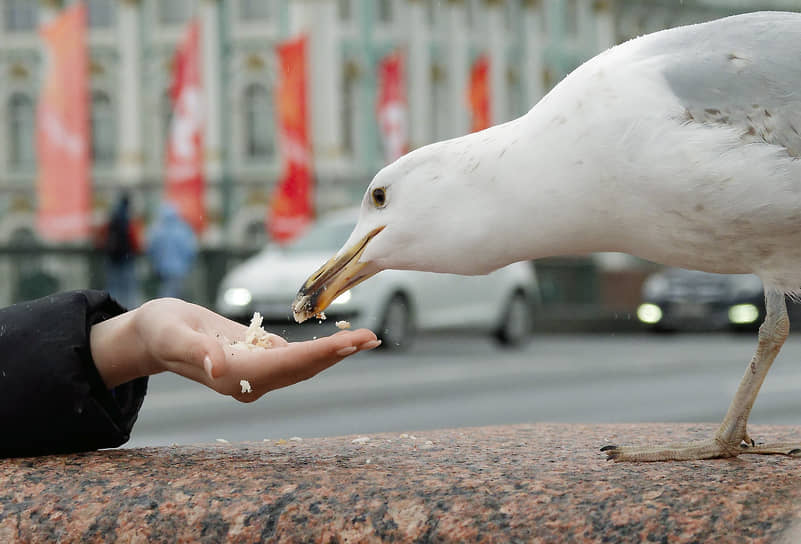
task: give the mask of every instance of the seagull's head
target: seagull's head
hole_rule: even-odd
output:
[[[485,203],[486,183],[475,183],[479,176],[478,159],[471,156],[469,143],[451,140],[422,147],[406,155],[379,171],[367,188],[362,201],[357,225],[340,251],[308,278],[298,293],[293,306],[295,320],[302,321],[320,313],[340,294],[384,269],[406,269],[467,274],[485,273],[498,266],[481,260],[483,251],[487,246],[487,229],[481,209]]]

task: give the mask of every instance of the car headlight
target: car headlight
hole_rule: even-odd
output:
[[[341,294],[335,299],[330,303],[333,305],[345,304],[350,301],[352,297],[351,290],[347,290]]]
[[[738,304],[730,307],[728,313],[729,321],[734,324],[739,324],[741,325],[753,323],[759,318],[759,310],[754,304]]]
[[[252,294],[247,288],[229,288],[224,292],[223,299],[227,305],[235,307],[244,307],[251,303],[252,299]]]
[[[660,307],[654,304],[644,303],[637,308],[637,316],[640,321],[647,324],[656,324],[662,319],[663,313]]]

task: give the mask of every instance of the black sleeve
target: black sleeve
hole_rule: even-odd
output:
[[[0,309],[0,457],[36,455],[76,452],[118,446],[127,441],[146,392],[147,378],[140,378],[109,390],[104,385],[92,358],[89,342],[89,332],[92,325],[126,311],[105,292],[87,290],[62,293]]]

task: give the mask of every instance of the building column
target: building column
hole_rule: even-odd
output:
[[[511,32],[505,27],[504,14],[504,0],[485,0],[487,11],[489,71],[489,76],[491,121],[492,125],[507,121],[509,116],[508,99],[508,82],[506,76],[507,69],[506,48],[507,37]]]
[[[220,28],[221,24],[221,3],[217,0],[202,0],[200,7],[200,44],[202,63],[201,73],[203,90],[204,117],[203,121],[204,161],[204,171],[206,183],[206,209],[210,218],[209,227],[204,234],[206,242],[217,243],[225,236],[225,231],[231,215],[231,193],[230,180],[224,176],[223,167],[222,133],[221,50]]]
[[[448,94],[451,98],[450,104],[449,121],[451,129],[449,137],[460,136],[468,133],[470,129],[470,115],[467,100],[468,83],[470,66],[468,32],[468,20],[463,0],[448,0],[446,6],[447,28],[448,32],[447,71]]]
[[[408,79],[409,139],[410,150],[425,145],[431,141],[432,137],[429,133],[429,126],[431,95],[430,88],[431,60],[429,44],[430,39],[425,14],[425,7],[421,0],[408,0],[408,27],[409,37],[407,54],[406,71]]]
[[[315,165],[329,164],[342,156],[340,137],[341,131],[342,85],[342,55],[337,38],[336,31],[338,27],[336,3],[325,0],[296,0],[290,4],[289,38],[305,34],[309,40],[307,81],[310,118],[310,132]],[[319,172],[326,168],[314,168]]]
[[[121,0],[118,5],[119,45],[119,89],[123,92],[119,94],[117,131],[118,135],[118,172],[122,185],[130,187],[143,182],[144,158],[142,131],[142,107],[141,84],[142,80],[141,51],[142,47],[140,34],[141,30],[141,6],[139,0]]]
[[[220,4],[219,0],[203,0],[201,7],[201,52],[203,60],[202,78],[204,99],[204,141],[205,173],[208,180],[213,183],[219,182],[222,175],[221,120],[221,72]]]
[[[540,0],[526,0],[523,5],[523,16],[525,32],[524,54],[525,64],[523,79],[525,87],[525,95],[529,101],[530,108],[545,95],[544,74],[545,66],[543,60],[545,45],[545,37],[544,32],[545,24],[542,5]]]

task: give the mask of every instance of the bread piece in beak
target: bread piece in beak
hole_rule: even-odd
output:
[[[299,291],[292,306],[295,321],[300,323],[323,312],[335,298],[347,290],[377,273],[380,269],[372,263],[358,261],[371,239],[383,230],[383,226],[372,230],[358,242],[337,256],[331,259],[309,277]]]

